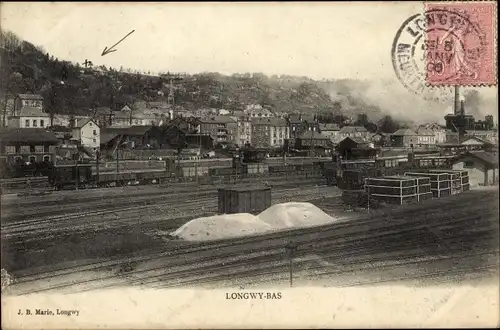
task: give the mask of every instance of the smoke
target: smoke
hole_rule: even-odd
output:
[[[420,124],[432,122],[444,124],[444,116],[449,113],[453,113],[453,100],[429,101],[409,91],[398,80],[372,81],[342,80],[328,81],[324,87],[330,95],[333,101],[341,102],[343,111],[354,114],[362,112],[366,113],[371,121],[376,121],[387,114],[399,121]],[[485,115],[491,114],[496,118],[497,100],[496,90],[492,88],[482,88],[481,90],[471,89],[462,90],[465,101],[465,113],[475,115],[476,120],[484,119]]]

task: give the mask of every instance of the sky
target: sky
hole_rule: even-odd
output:
[[[80,62],[88,59],[98,64],[135,68],[143,70],[184,72],[193,73],[207,71],[217,71],[223,73],[246,72],[262,72],[268,74],[283,74],[302,75],[317,79],[326,78],[360,78],[393,77],[390,50],[396,32],[406,18],[421,10],[421,3],[307,3],[187,3],[124,3],[120,4],[86,3],[11,3],[2,3],[1,22],[3,28],[10,30],[26,40],[41,46],[58,58]],[[112,45],[132,30],[136,31],[119,45],[116,51],[101,58],[103,47]]]
[[[57,58],[82,63],[87,59],[98,65],[136,69],[154,72],[177,72],[196,73],[209,71],[226,74],[252,72],[306,76],[316,79],[340,79],[344,78],[377,81],[384,79],[398,90],[385,96],[398,95],[412,108],[414,96],[404,89],[396,78],[391,61],[391,48],[397,31],[409,16],[423,11],[423,4],[419,2],[406,2],[304,3],[136,3],[26,3],[10,2],[1,4],[1,27],[15,33],[22,38],[42,47]],[[116,47],[116,51],[101,57],[104,47],[109,47],[133,30],[135,31]],[[497,100],[496,88],[481,88],[480,93],[490,100]],[[371,92],[377,97],[385,91],[382,83]],[[393,97],[390,103],[396,106],[402,103]]]

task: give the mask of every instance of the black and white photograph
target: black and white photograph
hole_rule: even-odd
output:
[[[497,50],[497,3],[485,1],[384,1],[374,2],[6,2],[0,3],[0,146],[2,329],[330,328],[500,327],[500,291]]]

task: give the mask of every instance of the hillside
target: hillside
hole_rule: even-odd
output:
[[[39,93],[44,97],[45,107],[49,113],[88,114],[97,107],[109,107],[116,110],[127,104],[133,107],[137,101],[167,101],[170,90],[170,78],[177,77],[173,84],[174,105],[190,110],[202,108],[223,108],[231,110],[243,109],[248,104],[262,104],[277,112],[319,112],[354,117],[363,113],[367,114],[370,120],[378,120],[388,114],[398,119],[409,119],[408,114],[418,101],[405,102],[405,94],[399,93],[399,98],[393,98],[392,86],[386,90],[375,88],[374,84],[365,81],[351,80],[339,80],[317,81],[306,77],[284,76],[268,76],[258,73],[234,74],[230,76],[214,73],[150,76],[122,68],[118,69],[82,63],[77,64],[55,58],[41,48],[20,39],[16,35],[4,31],[1,36],[0,61],[0,105],[3,113],[6,113],[8,99],[19,93]]]

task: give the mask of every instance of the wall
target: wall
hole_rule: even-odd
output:
[[[50,125],[50,118],[48,117],[20,117],[19,125],[20,128],[24,128],[28,127],[31,128],[35,127],[38,128],[42,128],[49,127]],[[26,120],[29,120],[29,126],[26,126]],[[34,120],[36,122],[36,126],[33,125]],[[42,122],[43,120],[43,126],[42,124],[41,126]]]
[[[274,147],[280,147],[284,145],[284,141],[289,138],[289,128],[287,127],[275,127],[271,126],[269,132],[270,141],[270,145]]]
[[[82,127],[80,131],[81,133],[80,140],[83,146],[91,148],[99,148],[100,144],[100,130],[98,126],[94,123],[91,121],[86,124],[86,125]],[[94,134],[94,130],[95,132],[97,134]]]

